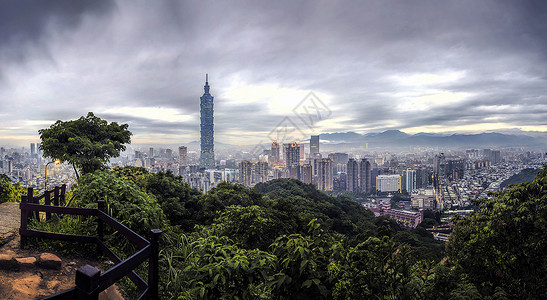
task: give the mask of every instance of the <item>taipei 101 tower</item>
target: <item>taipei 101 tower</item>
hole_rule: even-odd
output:
[[[208,74],[206,74],[206,82],[204,88],[204,93],[202,97],[200,97],[201,129],[201,141],[200,168],[206,168],[206,169],[215,167],[214,149],[214,139],[213,135],[214,131],[213,126],[213,122],[214,118],[213,113],[213,96],[209,93]]]

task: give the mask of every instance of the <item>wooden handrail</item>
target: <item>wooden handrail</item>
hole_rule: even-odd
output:
[[[77,270],[76,287],[61,293],[43,299],[70,299],[74,297],[83,297],[87,299],[97,299],[99,293],[113,284],[123,277],[128,276],[142,292],[140,299],[158,299],[158,277],[159,237],[163,231],[156,229],[151,230],[150,240],[147,240],[104,212],[104,200],[99,200],[98,209],[51,206],[50,191],[46,191],[45,195],[47,205],[37,204],[39,197],[34,197],[32,188],[28,188],[28,194],[22,195],[20,204],[21,216],[21,226],[19,230],[21,237],[21,247],[25,245],[28,237],[44,238],[51,239],[85,243],[93,243],[116,264],[111,268],[102,274],[96,268],[87,265]],[[63,214],[89,216],[98,216],[98,236],[73,235],[48,232],[28,229],[28,217],[37,216],[40,212],[45,212],[48,217],[52,214]],[[103,230],[103,221],[138,247],[139,251],[123,261],[101,241]],[[149,260],[148,283],[133,271],[138,266],[147,259]],[[59,190],[58,186],[52,190],[54,194],[53,205],[60,205],[59,199],[63,199],[66,186]]]

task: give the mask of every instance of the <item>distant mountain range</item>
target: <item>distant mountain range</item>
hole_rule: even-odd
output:
[[[322,143],[335,144],[349,146],[363,146],[366,142],[371,147],[404,147],[413,146],[436,147],[504,147],[527,146],[547,146],[547,133],[542,133],[534,132],[533,136],[525,134],[522,132],[510,134],[492,132],[488,132],[476,134],[445,134],[427,133],[407,134],[398,130],[389,130],[384,132],[376,133],[360,134],[353,132],[333,133],[321,134],[320,139]]]

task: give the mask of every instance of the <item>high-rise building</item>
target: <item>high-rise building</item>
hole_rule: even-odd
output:
[[[31,143],[30,145],[31,157],[34,157],[36,153],[35,150],[36,152],[36,145],[35,143]]]
[[[312,183],[312,177],[313,179],[312,172],[312,166],[309,164],[305,164],[301,166],[301,181],[308,184]]]
[[[310,141],[310,157],[314,155],[315,154],[320,153],[319,146],[319,135],[315,136],[311,136]]]
[[[331,153],[327,156],[332,160],[333,168],[333,173],[335,174],[346,173],[347,163],[349,159],[349,155],[346,153],[340,153],[336,152],[338,153]]]
[[[488,154],[488,160],[490,160],[491,164],[497,164],[501,162],[501,158],[500,151],[498,150],[490,150]]]
[[[376,180],[377,182],[376,184],[378,191],[383,192],[400,192],[401,190],[401,176],[399,175],[378,175]]]
[[[402,190],[408,192],[409,194],[413,193],[416,188],[416,171],[411,169],[405,169],[407,170],[403,170],[402,179]]]
[[[300,163],[300,148],[298,144],[296,143],[291,143],[287,144],[284,144],[284,159],[288,168],[288,166],[299,165]]]
[[[441,176],[445,174],[446,160],[444,153],[440,153],[439,155],[435,155],[433,162],[433,171],[437,176]]]
[[[298,144],[299,150],[299,164],[303,164],[305,160],[305,145],[303,144]]]
[[[213,103],[214,97],[209,93],[210,88],[208,82],[208,76],[206,73],[206,82],[204,88],[204,93],[202,97],[200,97],[201,130],[201,147],[200,162],[199,164],[201,168],[214,168],[215,164],[214,149],[214,136],[213,138],[214,130],[214,116]]]
[[[319,190],[326,191],[332,191],[333,189],[333,185],[332,160],[328,158],[323,158],[325,159],[320,159],[318,162],[318,168],[317,187]]]
[[[239,164],[239,183],[243,184],[243,185],[248,187],[251,186],[252,178],[252,163],[249,161],[244,160],[246,161],[241,161]]]
[[[347,167],[346,186],[346,190],[350,192],[358,192],[359,190],[359,180],[358,163],[352,158],[348,159]]]
[[[301,169],[299,165],[289,165],[287,167],[289,174],[289,178],[300,180],[301,179],[301,175],[300,173]]]
[[[166,158],[170,160],[171,159],[173,158],[173,153],[172,149],[166,149],[165,156]]]
[[[187,147],[185,146],[180,146],[179,149],[179,163],[182,164],[186,164],[187,162]]]
[[[370,193],[373,191],[372,188],[372,170],[370,162],[366,159],[364,158],[360,160],[359,167],[359,181],[360,191],[363,193]]]
[[[277,141],[278,140],[274,140],[271,146],[271,150],[269,156],[269,162],[272,163],[278,162],[280,161],[279,152],[279,145]]]
[[[149,149],[149,157],[152,158],[154,157],[154,149],[155,148],[151,147]]]
[[[268,164],[267,162],[259,161],[260,162],[256,162],[253,166],[253,181],[256,185],[256,183],[266,182],[268,179]]]

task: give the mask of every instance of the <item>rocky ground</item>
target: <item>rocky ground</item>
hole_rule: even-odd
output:
[[[8,300],[15,299],[34,299],[53,294],[74,287],[76,269],[88,264],[97,267],[101,264],[95,260],[78,257],[72,257],[62,256],[55,253],[45,253],[35,249],[19,249],[20,239],[18,233],[20,215],[19,214],[18,203],[2,203],[0,207],[0,298]],[[116,286],[112,286],[101,294],[99,299],[110,299],[114,300],[123,299]]]

